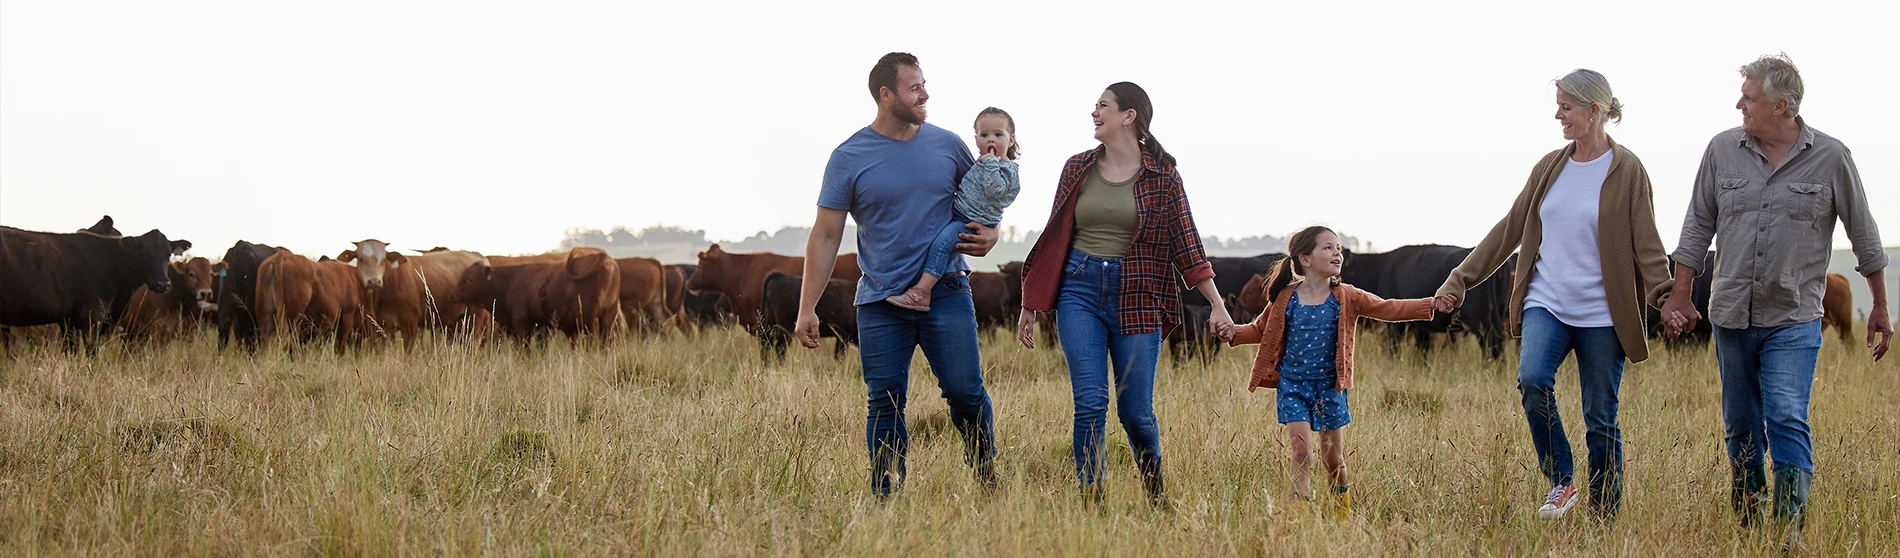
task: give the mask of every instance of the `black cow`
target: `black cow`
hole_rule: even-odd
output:
[[[1184,303],[1180,305],[1181,313],[1181,323],[1171,330],[1166,338],[1172,362],[1178,367],[1185,357],[1196,356],[1204,367],[1220,352],[1223,344],[1207,325],[1211,315],[1211,306]],[[1227,308],[1231,318],[1238,324],[1252,322],[1252,316],[1237,302],[1237,298],[1222,292],[1223,298],[1228,299]]]
[[[113,220],[109,215],[104,215],[100,220],[90,227],[77,231],[86,232],[109,237],[121,237],[122,233],[115,228]],[[8,326],[0,325],[0,346],[9,346],[11,342],[12,331]]]
[[[169,239],[157,229],[136,237],[106,236],[90,232],[47,233],[0,226],[0,325],[15,326],[59,324],[67,349],[76,351],[82,343],[90,350],[100,335],[110,331],[124,314],[134,292],[142,285],[159,294],[170,288],[168,260],[190,248],[190,241]],[[101,222],[110,229],[109,217]]]
[[[240,240],[225,253],[223,260],[227,267],[218,275],[214,289],[218,304],[218,320],[220,347],[227,346],[234,334],[247,349],[255,350],[258,342],[258,327],[253,312],[256,302],[255,296],[259,264],[278,252],[280,248],[251,243]]]
[[[710,326],[726,326],[734,323],[730,302],[723,294],[712,291],[698,291],[684,290],[682,297],[682,312],[702,330]],[[681,277],[691,277],[697,270],[697,264],[674,264],[666,266],[681,270]]]
[[[760,333],[761,357],[783,362],[796,322],[802,285],[802,278],[779,272],[772,272],[764,282],[762,299],[764,327]],[[819,323],[820,337],[837,337],[834,357],[843,358],[848,344],[858,343],[855,299],[856,281],[837,279],[830,279],[815,308]]]
[[[1712,337],[1711,323],[1708,319],[1713,273],[1717,252],[1709,251],[1705,255],[1703,266],[1704,272],[1694,278],[1694,293],[1692,300],[1694,307],[1705,319],[1698,320],[1694,327],[1677,338],[1671,339],[1667,337],[1660,310],[1653,307],[1646,307],[1648,334],[1653,338],[1663,338],[1666,346],[1672,349],[1692,344],[1699,346],[1706,345]],[[1673,269],[1675,264],[1672,260],[1669,266]]]
[[[86,232],[98,235],[117,238],[123,235],[115,228],[113,219],[108,215],[104,215],[100,220],[90,227],[81,230],[78,232]]]
[[[1179,299],[1181,325],[1170,332],[1167,340],[1171,356],[1177,366],[1186,355],[1198,356],[1204,365],[1219,351],[1221,343],[1207,328],[1206,322],[1211,314],[1211,306],[1205,296],[1192,286],[1181,285]],[[1276,263],[1285,258],[1283,253],[1267,253],[1248,257],[1207,257],[1214,274],[1215,287],[1222,296],[1232,318],[1239,324],[1253,317],[1238,302],[1237,296],[1253,275],[1269,272]]]
[[[1441,245],[1411,245],[1380,253],[1347,253],[1341,278],[1344,282],[1387,299],[1416,298],[1431,298],[1444,280],[1470,253],[1470,248]],[[1411,334],[1420,350],[1429,350],[1431,332],[1476,334],[1488,357],[1494,359],[1501,358],[1508,318],[1511,276],[1516,260],[1513,256],[1486,280],[1468,289],[1460,309],[1451,314],[1438,314],[1429,322],[1404,322],[1387,324],[1387,330],[1395,351],[1406,334]]]
[[[1230,294],[1237,294],[1254,274],[1269,272],[1276,263],[1285,258],[1285,253],[1267,253],[1249,257],[1211,257],[1207,258],[1215,275],[1215,284],[1219,293],[1224,297]],[[1210,305],[1204,296],[1191,286],[1182,285],[1180,290],[1182,303],[1203,306]]]

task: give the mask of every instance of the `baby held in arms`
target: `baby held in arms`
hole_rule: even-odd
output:
[[[1015,125],[1011,116],[1001,109],[990,107],[981,111],[975,121],[976,145],[981,157],[962,178],[953,207],[953,219],[940,230],[931,243],[921,275],[915,284],[900,295],[888,297],[886,301],[898,307],[916,311],[929,311],[931,292],[955,253],[954,248],[969,222],[995,228],[1000,222],[1003,210],[1014,201],[1020,190],[1019,167],[1015,161],[1021,153],[1015,138]]]

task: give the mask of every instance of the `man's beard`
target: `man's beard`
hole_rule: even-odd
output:
[[[927,115],[927,109],[913,105],[899,105],[894,112],[894,116],[907,123],[913,125],[920,125],[925,122]]]

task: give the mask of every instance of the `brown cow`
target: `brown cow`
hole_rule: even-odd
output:
[[[695,291],[714,291],[724,294],[731,303],[732,309],[745,330],[756,335],[760,333],[763,316],[762,294],[766,277],[774,271],[801,277],[805,258],[767,253],[730,253],[723,251],[718,244],[713,244],[707,250],[698,254],[699,259],[696,270],[687,282],[686,288]],[[830,278],[856,281],[862,274],[857,262],[857,254],[845,254],[838,257]]]
[[[665,306],[665,271],[658,260],[650,258],[616,258],[619,275],[619,291],[620,309],[629,328],[642,332],[663,331],[673,323],[673,314],[668,312]]]
[[[1853,332],[1853,296],[1848,278],[1838,273],[1829,273],[1826,277],[1826,286],[1822,305],[1824,313],[1823,320],[1824,327],[1830,325],[1837,329],[1840,338],[1843,343],[1850,343]]]
[[[132,295],[125,315],[119,323],[122,330],[131,337],[144,339],[169,340],[199,324],[215,318],[215,306],[211,303],[214,278],[213,266],[206,258],[196,257],[184,262],[172,262],[167,271],[172,287],[164,293],[155,293],[142,284]]]
[[[260,338],[269,339],[294,328],[304,342],[334,331],[337,354],[343,354],[350,343],[354,342],[363,318],[360,290],[355,267],[334,260],[318,262],[293,253],[280,252],[264,260],[259,266],[256,297],[257,301],[256,317]]]
[[[610,340],[619,315],[619,269],[607,253],[599,249],[582,247],[573,249],[561,261],[499,265],[477,264],[465,270],[457,285],[456,296],[461,302],[493,309],[496,321],[511,335],[525,339],[533,338],[546,328],[558,329],[569,335],[571,345],[582,335],[596,332]]]
[[[1004,274],[996,272],[972,272],[968,279],[978,327],[990,340],[994,341],[996,328],[1010,329],[1015,325],[1018,314],[1005,304],[1008,293],[1007,278]]]
[[[1014,261],[999,265],[999,270],[1005,278],[1006,295],[1003,304],[1008,308],[1009,328],[1013,328],[1020,318],[1022,295],[1021,291],[1024,261]],[[1040,332],[1041,348],[1054,349],[1060,345],[1055,325],[1054,312],[1042,312],[1037,314],[1037,327]]]
[[[465,304],[455,298],[455,288],[463,272],[472,266],[485,261],[484,255],[476,252],[435,247],[428,251],[416,253],[408,258],[422,280],[424,314],[431,328],[441,331],[445,330],[451,337],[466,337],[480,339],[486,336],[493,318],[486,308]]]
[[[343,251],[335,258],[338,262],[353,263],[367,319],[364,331],[365,335],[375,333],[386,339],[401,333],[405,350],[410,351],[414,349],[426,320],[424,285],[423,279],[405,255],[388,251],[388,244],[374,238],[355,242],[353,249]]]
[[[1269,273],[1255,273],[1244,285],[1238,295],[1240,306],[1251,316],[1258,316],[1266,307],[1269,303],[1266,297],[1265,288],[1268,283]]]
[[[569,256],[570,252],[549,252],[541,254],[522,256],[498,256],[494,255],[486,256],[487,263],[491,265],[511,265],[527,263],[548,263],[563,262]],[[593,248],[586,248],[592,250]]]

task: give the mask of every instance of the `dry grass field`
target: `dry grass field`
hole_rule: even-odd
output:
[[[1154,512],[1143,500],[1122,432],[1110,431],[1112,476],[1105,506],[1084,507],[1072,486],[1069,383],[1057,351],[1022,349],[1004,335],[984,344],[986,379],[995,402],[1003,488],[980,492],[961,463],[960,443],[921,356],[916,361],[910,413],[914,437],[907,488],[888,504],[867,495],[863,393],[855,359],[796,349],[784,365],[762,365],[753,339],[734,331],[625,342],[607,349],[471,349],[426,343],[414,354],[378,349],[340,358],[321,348],[258,354],[218,350],[212,335],[150,350],[111,345],[99,358],[70,357],[47,345],[14,346],[0,362],[0,555],[882,555],[886,556],[1233,555],[1747,556],[1778,553],[1769,537],[1732,526],[1714,360],[1706,348],[1667,353],[1629,369],[1622,390],[1628,485],[1621,521],[1602,527],[1577,516],[1550,523],[1533,518],[1544,492],[1519,408],[1514,365],[1482,362],[1474,342],[1432,355],[1387,355],[1379,342],[1363,342],[1347,443],[1358,514],[1345,524],[1289,513],[1285,440],[1269,393],[1242,390],[1252,349],[1224,351],[1211,367],[1162,365],[1156,397],[1173,510]],[[1828,340],[1821,357],[1813,409],[1817,471],[1806,541],[1815,556],[1900,555],[1900,364],[1872,364],[1865,350]],[[1582,470],[1583,448],[1574,370],[1566,366],[1559,395]]]

